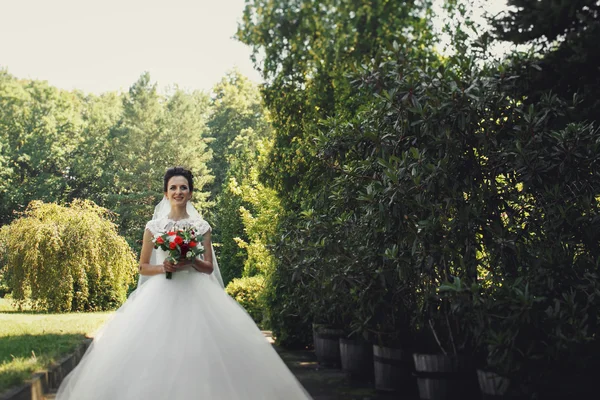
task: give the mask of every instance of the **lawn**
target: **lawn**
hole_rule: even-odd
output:
[[[37,370],[43,369],[54,361],[74,350],[86,336],[91,337],[98,330],[111,314],[110,312],[58,314],[47,314],[28,312],[17,312],[7,299],[0,299],[0,393],[12,386],[21,383],[28,378]]]

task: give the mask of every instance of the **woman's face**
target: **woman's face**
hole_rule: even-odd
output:
[[[170,202],[172,207],[175,207],[184,205],[191,199],[192,193],[189,187],[188,181],[185,177],[181,176],[175,176],[170,178],[167,185],[167,191],[165,195]]]

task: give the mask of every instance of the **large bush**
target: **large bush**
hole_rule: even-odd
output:
[[[527,71],[539,69],[536,60],[517,54],[500,63],[493,62],[486,49],[489,36],[485,35],[473,42],[463,30],[473,24],[457,24],[453,39],[457,52],[445,58],[427,52],[427,43],[415,41],[396,26],[371,32],[384,45],[368,47],[378,52],[367,59],[348,60],[340,66],[349,85],[339,85],[333,64],[303,62],[302,45],[289,57],[274,51],[278,44],[295,46],[295,36],[322,38],[321,26],[302,26],[313,5],[279,11],[277,2],[254,12],[259,18],[246,20],[246,40],[258,48],[268,36],[269,52],[263,67],[273,78],[265,87],[265,98],[275,117],[277,133],[271,182],[281,193],[285,211],[278,226],[277,264],[269,299],[274,314],[273,328],[290,339],[303,340],[310,321],[340,325],[351,332],[375,333],[384,344],[417,345],[417,350],[480,356],[476,365],[513,378],[513,384],[531,397],[553,391],[553,382],[571,382],[595,369],[600,347],[599,329],[600,203],[600,132],[596,124],[581,118],[582,98],[571,92],[555,94],[543,89],[530,96],[523,92]],[[293,68],[308,65],[307,81],[293,86],[300,75]],[[326,77],[309,69],[313,65],[328,65]],[[332,101],[320,103],[322,93],[333,93]],[[338,88],[347,89],[354,101],[349,101]],[[260,36],[261,29],[270,28],[269,35]],[[295,54],[299,60],[287,63]]]
[[[265,288],[265,279],[261,276],[253,276],[251,277],[234,278],[226,287],[226,292],[238,302],[247,312],[257,324],[261,325],[263,321],[264,311],[263,300],[262,295]]]
[[[361,242],[380,249],[364,261],[379,269],[382,282],[389,279],[386,271],[395,272],[400,281],[392,291],[408,290],[417,300],[406,304],[410,296],[397,296],[413,316],[413,326],[428,332],[429,345],[419,350],[482,355],[482,366],[510,376],[530,393],[553,382],[559,376],[582,374],[591,369],[599,349],[597,309],[600,305],[599,277],[600,187],[600,144],[598,127],[588,123],[568,123],[570,115],[578,104],[547,94],[534,103],[520,97],[516,77],[506,74],[502,65],[480,67],[460,54],[438,67],[416,65],[401,52],[389,53],[389,61],[367,66],[360,81],[365,95],[376,93],[372,106],[363,108],[352,123],[336,125],[320,139],[321,153],[331,165],[342,164],[344,173],[332,182],[332,192],[344,194],[336,202],[349,202],[354,189],[355,211],[360,217],[356,225],[363,237],[355,242],[351,235],[337,236],[350,258]],[[376,275],[371,283],[356,289],[374,292],[369,301],[375,304],[383,294]],[[368,324],[377,319],[376,307],[366,308],[362,318]],[[524,334],[539,337],[533,345]],[[341,267],[329,279],[341,278]],[[386,321],[387,329],[401,328]],[[502,321],[513,320],[512,327]]]
[[[31,203],[21,217],[1,229],[1,233],[7,281],[13,299],[20,303],[30,302],[35,309],[56,312],[106,310],[117,308],[125,300],[128,287],[135,277],[137,261],[126,240],[117,234],[117,227],[109,218],[109,211],[90,202],[76,200],[67,207],[51,203],[47,204],[37,201]]]
[[[3,258],[2,243],[0,239],[0,298],[3,298],[9,291],[7,281],[5,264],[1,258],[2,256]]]

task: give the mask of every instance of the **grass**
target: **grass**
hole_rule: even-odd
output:
[[[16,311],[8,300],[0,298],[0,393],[11,387],[22,383],[30,377],[32,373],[43,369],[75,349],[85,337],[91,337],[103,324],[111,314],[110,312],[88,313],[55,314],[35,313],[30,311],[22,313]]]

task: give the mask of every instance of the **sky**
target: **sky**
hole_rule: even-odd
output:
[[[0,0],[0,68],[5,68],[13,75],[19,78],[45,80],[51,85],[67,90],[78,89],[88,93],[98,94],[109,91],[126,91],[146,70],[161,91],[176,85],[187,90],[209,90],[233,67],[258,84],[261,80],[250,59],[251,49],[233,38],[243,14],[244,0]],[[489,10],[498,11],[506,7],[505,0],[478,0]]]
[[[146,70],[161,89],[175,85],[188,90],[209,90],[232,68],[237,67],[239,71],[257,83],[261,80],[250,59],[251,49],[233,38],[243,14],[244,0],[0,0],[0,67],[19,78],[45,80],[54,86],[68,90],[75,89],[97,94],[108,91],[126,91]]]
[[[507,4],[507,0],[472,0],[472,6],[469,10],[470,13],[469,18],[476,24],[476,28],[477,33],[468,28],[463,27],[471,39],[475,39],[478,34],[482,33],[490,27],[485,15],[500,17],[511,8]],[[438,47],[441,54],[446,55],[451,54],[454,49],[451,45],[451,37],[442,33],[442,29],[444,22],[445,13],[442,6],[443,0],[433,0],[433,9],[436,14],[433,20],[433,24],[442,39]],[[517,49],[521,51],[525,50],[528,46],[524,45],[515,46],[514,44],[507,42],[496,41],[491,46],[489,50],[491,54],[495,59],[499,59],[513,50]],[[460,20],[455,20],[454,24],[461,24]]]

